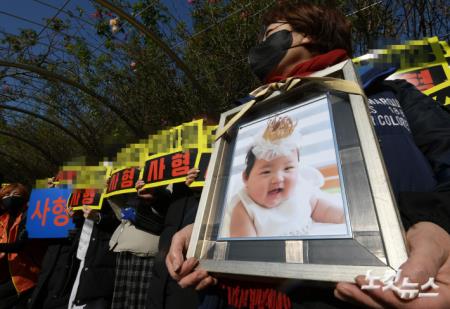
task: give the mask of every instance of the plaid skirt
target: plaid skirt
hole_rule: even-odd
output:
[[[111,309],[142,309],[146,307],[150,289],[150,282],[154,261],[154,257],[142,257],[136,256],[128,252],[120,252],[117,256],[115,279],[113,296]]]

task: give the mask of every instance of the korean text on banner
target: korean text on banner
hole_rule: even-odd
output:
[[[70,217],[69,218],[65,211],[67,202],[71,193],[71,189],[60,189],[53,188],[49,189],[34,189],[31,194],[27,216],[27,227],[29,238],[64,238],[68,236],[68,231],[75,227]]]

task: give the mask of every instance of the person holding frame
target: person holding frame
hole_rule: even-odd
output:
[[[361,74],[364,89],[368,97],[369,107],[386,166],[405,229],[407,243],[409,247],[409,258],[401,267],[401,278],[409,277],[409,281],[422,285],[432,278],[438,287],[438,297],[403,299],[391,290],[384,291],[380,289],[362,290],[362,286],[368,283],[363,275],[357,277],[354,283],[339,283],[334,290],[334,299],[330,291],[308,295],[307,288],[303,287],[290,293],[291,301],[307,308],[350,308],[348,302],[372,308],[450,308],[450,210],[449,206],[450,194],[450,113],[405,81],[385,81],[384,79],[396,70],[391,68],[371,67]],[[282,1],[263,17],[265,30],[258,45],[249,51],[249,63],[253,71],[263,83],[280,81],[288,77],[302,77],[348,59],[351,53],[351,25],[344,15],[334,8],[306,3],[297,3]],[[185,260],[183,254],[187,249],[192,229],[192,224],[175,234],[166,261],[170,274],[182,286],[195,286],[200,290],[218,281],[202,269],[195,269],[197,262],[194,258]],[[400,117],[402,121],[388,122],[389,117]]]

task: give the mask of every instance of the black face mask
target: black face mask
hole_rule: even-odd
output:
[[[280,30],[267,37],[267,39],[254,47],[250,49],[248,57],[249,64],[253,73],[258,77],[260,81],[264,81],[280,62],[283,59],[287,52],[291,47],[293,41],[292,32],[288,30]]]
[[[9,196],[7,197],[2,199],[1,201],[2,207],[6,212],[13,213],[17,213],[23,205],[24,203],[24,198],[21,196]]]

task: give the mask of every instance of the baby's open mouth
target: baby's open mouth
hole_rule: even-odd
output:
[[[285,189],[281,188],[277,188],[270,190],[268,193],[268,195],[275,195],[280,193]]]

